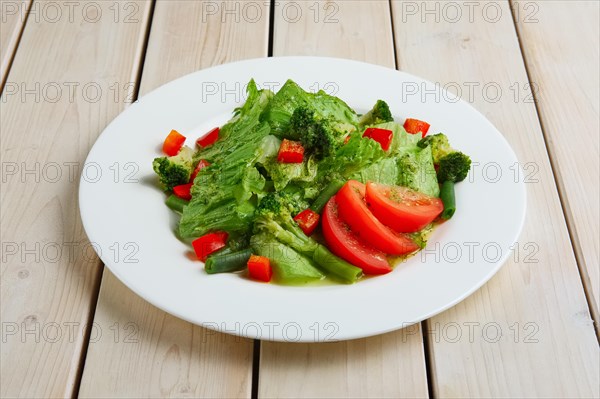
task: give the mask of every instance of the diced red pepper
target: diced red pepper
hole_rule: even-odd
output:
[[[196,177],[200,170],[204,169],[205,167],[210,166],[210,163],[208,161],[204,160],[200,160],[192,173],[190,177],[190,183],[193,183]]]
[[[196,142],[198,146],[203,147],[203,148],[211,145],[215,142],[216,142],[219,136],[220,127],[216,127],[209,131],[207,134],[200,138],[198,138]]]
[[[383,150],[386,151],[389,149],[392,140],[393,134],[392,130],[377,128],[369,128],[364,131],[363,137],[367,137],[379,142]]]
[[[228,236],[227,232],[216,232],[214,233],[210,233],[198,238],[192,242],[192,245],[198,258],[202,261],[205,261],[208,256],[213,253],[225,247]]]
[[[348,143],[350,141],[351,137],[350,135],[349,135],[345,137],[344,141],[344,145]]]
[[[426,122],[417,119],[407,118],[403,126],[406,131],[411,134],[416,134],[420,132],[422,133],[422,137],[425,137],[429,129],[430,125]]]
[[[266,257],[254,255],[251,255],[247,263],[249,273],[251,278],[261,281],[268,282],[272,279],[272,270],[269,259]]]
[[[187,138],[175,130],[172,130],[166,138],[163,144],[163,151],[166,155],[171,156],[177,155],[177,154],[183,145],[186,139]]]
[[[315,229],[318,225],[320,217],[319,214],[310,209],[306,209],[294,217],[294,219],[298,224],[299,226],[307,236],[311,234]]]
[[[192,183],[188,183],[188,184],[179,185],[173,187],[173,193],[178,197],[187,200],[191,200],[191,188],[193,184]]]
[[[284,139],[281,144],[278,155],[278,161],[282,163],[303,163],[304,148],[300,142]]]

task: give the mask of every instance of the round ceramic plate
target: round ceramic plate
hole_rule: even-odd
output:
[[[248,60],[224,65],[193,73],[164,85],[145,96],[122,113],[106,128],[91,150],[83,170],[80,188],[80,208],[84,227],[92,244],[107,267],[133,291],[154,305],[180,318],[218,331],[267,340],[309,342],[342,340],[370,336],[402,328],[430,317],[461,301],[492,277],[511,254],[523,224],[526,205],[526,192],[517,158],[502,134],[480,113],[468,104],[430,82],[399,71],[348,60],[311,57],[285,57]],[[202,263],[190,255],[190,247],[177,239],[174,233],[177,217],[164,203],[165,196],[159,187],[151,165],[169,131],[174,128],[188,137],[188,145],[193,146],[195,138],[228,120],[234,108],[245,101],[245,86],[252,77],[260,87],[277,91],[288,78],[310,91],[324,90],[343,99],[358,112],[366,112],[379,98],[387,101],[398,122],[410,117],[429,121],[431,133],[445,132],[453,146],[472,156],[473,164],[469,177],[456,187],[457,211],[454,217],[434,231],[425,250],[397,266],[392,273],[349,285],[321,285],[292,287],[254,282],[235,274],[207,275]]]

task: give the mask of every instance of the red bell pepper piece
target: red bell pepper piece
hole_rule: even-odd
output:
[[[429,129],[430,125],[426,122],[417,119],[407,118],[403,126],[406,131],[411,134],[416,134],[420,131],[422,133],[422,137],[425,137]]]
[[[172,130],[166,138],[163,144],[163,151],[166,155],[171,156],[177,155],[177,154],[183,145],[186,139],[187,138],[175,130]]]
[[[191,200],[191,188],[193,184],[192,183],[188,183],[188,184],[179,185],[173,187],[173,193],[178,197],[187,200]]]
[[[225,247],[228,236],[227,232],[216,232],[214,233],[210,233],[198,238],[192,242],[192,245],[198,258],[202,261],[205,261],[208,256],[213,253]]]
[[[281,144],[278,155],[278,162],[285,163],[302,163],[303,159],[304,152],[304,148],[300,142],[284,139]]]
[[[192,173],[190,177],[190,183],[193,183],[196,177],[200,170],[204,169],[206,167],[210,166],[210,162],[209,162],[205,160],[200,160]]]
[[[204,136],[197,139],[196,144],[201,147],[206,147],[212,144],[218,140],[220,128],[216,127],[211,130],[205,135]]]
[[[377,128],[369,128],[364,131],[363,137],[367,137],[379,142],[383,150],[386,151],[389,149],[392,140],[393,134],[392,130]]]
[[[319,214],[310,209],[306,209],[294,217],[294,219],[298,224],[299,226],[307,236],[311,234],[315,229],[318,225],[320,217]]]
[[[254,255],[251,255],[247,263],[248,270],[251,278],[261,281],[268,282],[272,279],[272,270],[269,259],[266,257]]]

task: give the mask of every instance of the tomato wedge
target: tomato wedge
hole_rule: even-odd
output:
[[[421,132],[423,138],[425,137],[429,129],[430,125],[426,122],[417,119],[407,118],[403,126],[407,133],[414,134]]]
[[[366,201],[373,214],[384,224],[390,227],[396,231],[406,233],[419,231],[434,220],[444,209],[442,201],[438,198],[429,196],[411,189],[405,187],[391,186],[370,182],[366,184]]]
[[[338,208],[341,219],[346,222],[359,237],[375,248],[388,254],[395,255],[402,255],[416,251],[420,247],[407,236],[403,234],[395,232],[380,222],[368,208],[364,200],[366,189],[364,184],[354,180],[350,180],[341,188],[337,195]]]
[[[329,248],[333,253],[352,264],[362,269],[365,274],[382,274],[389,273],[392,269],[384,253],[376,249],[369,246],[358,238],[350,229],[348,225],[341,220],[338,215],[338,207],[335,195],[327,203],[324,209],[322,217],[322,226],[323,234]]]

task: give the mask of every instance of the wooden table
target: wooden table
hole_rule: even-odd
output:
[[[534,1],[460,2],[357,0],[317,1],[91,1],[0,0],[2,97],[0,102],[2,175],[1,206],[2,257],[1,280],[1,397],[428,397],[599,397],[600,356],[597,324],[600,306],[599,215],[599,3],[595,1]],[[206,330],[156,309],[124,287],[92,254],[80,221],[77,199],[79,174],[88,151],[105,126],[139,96],[175,78],[203,68],[241,59],[295,54],[344,57],[400,69],[434,81],[461,95],[492,121],[514,148],[527,176],[528,206],[525,228],[510,260],[490,282],[460,304],[414,327],[366,339],[324,344],[256,342]]]

